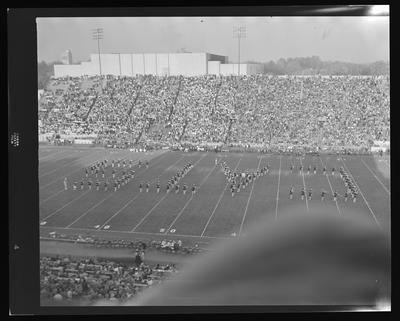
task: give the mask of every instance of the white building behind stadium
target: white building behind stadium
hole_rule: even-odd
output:
[[[237,75],[239,67],[237,63],[228,63],[228,57],[224,56],[207,53],[146,53],[142,54],[136,53],[112,53],[110,54],[90,54],[90,61],[77,64],[70,64],[54,65],[54,77],[60,77],[71,76],[69,77],[91,76],[100,74],[100,64],[101,66],[101,75],[127,76],[146,75],[169,76],[191,76],[214,75]],[[240,75],[252,75],[262,73],[263,69],[262,64],[249,64],[245,63],[240,65]]]

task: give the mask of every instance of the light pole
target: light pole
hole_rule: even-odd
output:
[[[241,27],[234,26],[233,31],[233,38],[237,38],[238,40],[238,76],[240,76],[240,39],[242,38],[246,38],[246,26],[239,26]]]
[[[101,68],[101,63],[100,46],[99,42],[102,38],[103,40],[103,29],[101,28],[95,28],[97,29],[93,29],[93,40],[97,40],[98,47],[99,65],[99,70],[100,76],[102,75]]]

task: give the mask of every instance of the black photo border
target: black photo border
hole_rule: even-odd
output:
[[[306,7],[297,5],[277,6],[283,2],[277,3],[273,6],[250,5],[252,1],[246,1],[246,6],[237,6],[222,4],[216,2],[198,3],[199,7],[186,6],[172,1],[168,2],[168,7],[161,7],[162,3],[138,2],[132,3],[128,2],[122,3],[120,7],[115,7],[116,2],[105,5],[101,2],[101,7],[90,7],[94,2],[82,1],[75,3],[74,7],[50,8],[55,2],[44,1],[36,3],[43,8],[14,8],[6,9],[7,23],[5,27],[7,55],[6,73],[8,116],[8,179],[9,275],[9,315],[94,315],[157,314],[191,314],[205,317],[204,313],[220,314],[235,314],[238,318],[245,312],[246,318],[264,313],[277,313],[288,312],[296,314],[300,312],[352,311],[364,307],[342,306],[245,306],[224,307],[218,306],[203,307],[199,306],[185,307],[119,307],[69,306],[45,307],[40,305],[39,260],[39,219],[38,148],[37,77],[37,47],[36,18],[45,17],[86,17],[185,16],[365,16],[368,11],[368,6],[328,5],[312,4]],[[13,133],[19,133],[20,145],[15,148],[11,143],[10,138]],[[373,314],[381,320],[388,317],[387,313],[377,312]],[[365,313],[360,313],[359,317],[366,318]]]

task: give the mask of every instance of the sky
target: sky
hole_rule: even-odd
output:
[[[207,52],[227,56],[231,62],[238,62],[238,40],[233,37],[234,26],[246,26],[246,38],[241,39],[240,60],[264,62],[281,58],[319,56],[322,60],[367,63],[380,60],[389,61],[389,16],[360,16],[358,17],[148,17],[88,18],[37,18],[38,60],[49,62],[59,60],[62,53],[67,49],[71,50],[74,63],[88,61],[91,53],[97,53],[97,41],[92,39],[92,28],[103,28],[104,39],[100,41],[101,53],[173,53],[183,48],[190,52]]]

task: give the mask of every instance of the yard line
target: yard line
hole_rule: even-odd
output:
[[[193,198],[193,194],[192,194],[188,201],[187,201],[185,205],[178,214],[177,216],[166,230],[167,231],[163,234],[167,234],[168,232],[172,227],[184,211],[188,204],[190,203]],[[198,190],[199,189],[201,188],[201,187],[205,182],[214,170],[215,170],[216,166],[216,164],[203,180],[199,186]]]
[[[116,212],[100,226],[97,230],[100,230],[109,222],[124,209],[141,195],[140,194],[139,192],[136,196],[129,201],[121,208]]]
[[[40,178],[41,178],[50,174],[67,166],[71,164],[72,163],[76,162],[85,158],[93,156],[94,155],[90,154],[82,157],[80,157],[67,163],[60,167],[58,167],[50,171],[38,176]]]
[[[390,197],[390,192],[386,187],[370,168],[364,161],[361,157],[361,160],[363,163],[375,178],[378,181],[388,194]]]
[[[201,234],[201,237],[203,237],[204,233],[206,230],[217,208],[227,188],[229,184],[229,182],[228,182],[222,192],[208,220]],[[234,170],[236,170],[238,167],[243,157],[243,155],[239,160]]]
[[[40,185],[40,189],[42,189],[58,181],[63,179],[64,178],[60,177],[45,185],[41,186]],[[86,167],[90,166],[94,164],[103,158],[101,157],[99,158],[85,166]],[[67,174],[65,177],[69,176],[74,173],[78,171],[83,169],[84,168],[79,168]],[[159,160],[166,156],[169,153],[167,152],[162,155]],[[119,154],[126,152],[127,151],[121,151],[116,153]],[[143,156],[142,160],[144,158]]]
[[[291,164],[293,167],[294,170],[293,156],[291,156],[290,159]],[[281,155],[281,157],[282,157],[282,156]]]
[[[386,164],[389,168],[390,170],[390,163],[385,159],[384,158],[383,163]]]
[[[390,173],[390,165],[386,160],[382,160],[382,162],[388,169]]]
[[[87,191],[81,194],[76,198],[75,198],[64,205],[49,215],[42,219],[43,220],[45,220],[51,217],[70,204],[75,201],[79,199],[89,192],[91,190],[87,190]]]
[[[111,193],[96,204],[84,213],[74,221],[66,227],[69,227],[80,219],[86,215],[94,208],[98,206],[98,205],[102,203],[107,199],[111,197],[115,193]],[[147,171],[150,167],[148,168],[147,168],[143,171],[138,174],[138,176],[142,174]],[[154,163],[153,165],[152,167],[154,167]]]
[[[279,195],[280,183],[281,167],[281,162],[282,156],[280,156],[280,165],[279,170],[278,183],[276,199],[276,214],[275,219],[279,218],[278,217],[278,209]],[[291,161],[292,165],[294,164]]]
[[[47,198],[39,202],[39,204],[43,204],[44,203],[48,200],[59,194],[60,194],[60,193],[65,191],[65,187],[64,189],[62,189],[57,192],[53,194]]]
[[[166,171],[172,167],[176,164],[181,160],[183,159],[185,155],[182,155],[181,158],[180,158],[175,162],[171,165],[169,166],[161,172],[161,174],[157,176],[160,176]],[[156,182],[158,179],[158,177],[148,182],[151,183]]]
[[[348,168],[342,158],[341,160],[347,171],[350,175],[352,178],[354,183],[359,191],[365,202],[375,221],[378,226],[378,227],[382,228],[381,227],[374,213],[369,205],[369,204],[363,194],[362,191],[358,185],[352,174]]]
[[[155,208],[157,208],[160,203],[166,198],[168,194],[166,194],[149,210],[148,212],[139,222],[130,232],[134,232],[139,225],[150,215]]]
[[[65,191],[65,187],[64,189],[62,189],[49,197],[46,199],[42,201],[40,201],[40,205],[41,204],[45,202],[55,196],[64,191]],[[134,165],[138,164],[139,161],[144,159],[146,157],[142,157],[144,158],[139,159],[134,163],[132,164]],[[95,160],[94,164],[96,162]]]
[[[63,179],[63,177],[67,177],[76,172],[80,170],[82,170],[82,168],[78,168],[69,173],[65,175],[62,175],[62,177],[60,177],[44,185],[41,185],[40,183],[40,189],[42,189],[58,181]],[[85,166],[85,167],[92,166],[90,165],[94,164],[99,161],[102,157],[98,158],[94,161]]]
[[[380,158],[376,157],[373,157],[375,161],[378,161],[384,164],[390,169],[390,165],[388,161],[385,159]]]
[[[101,204],[105,201],[112,196],[113,196],[113,193],[110,194],[102,200],[91,207],[87,210],[81,215],[71,223],[65,227],[70,227],[79,220],[86,215],[93,209],[97,207],[97,206]]]
[[[170,194],[165,194],[150,210],[139,222],[131,231],[132,232],[134,232],[142,223],[152,212],[154,209],[158,207],[158,205]],[[205,153],[203,157],[202,157],[194,163],[192,168],[186,173],[188,173],[204,158],[207,154]]]
[[[66,152],[66,150],[62,150],[58,151],[54,153],[41,157],[41,159],[39,156],[38,160],[41,161],[44,159],[49,158],[47,157],[51,157],[57,154],[64,152]]]
[[[101,229],[117,215],[130,204],[136,199],[139,197],[140,193],[138,193],[134,198],[129,201],[121,208],[116,212],[100,226],[98,229],[99,230]],[[168,167],[164,169],[160,175],[161,175],[167,170],[172,167],[181,160],[184,156],[182,155],[178,160]]]
[[[87,228],[66,227],[46,226],[41,228],[45,228],[53,229],[66,230],[75,230],[89,232],[104,232],[113,233],[134,234],[142,234],[155,236],[159,236],[164,235],[159,233],[145,232],[122,231],[116,230],[102,230],[100,231]],[[206,236],[202,236],[202,237],[194,235],[177,234],[173,234],[173,236],[182,237],[199,238],[220,239],[231,239],[230,237],[226,237]]]
[[[307,212],[309,212],[309,208],[307,198],[306,188],[304,176],[303,170],[303,166],[301,161],[301,157],[300,159],[300,161],[302,168],[302,170],[301,171],[303,180],[303,184],[305,191],[305,198],[307,210]]]
[[[245,209],[245,210],[241,223],[238,234],[240,237],[241,231],[242,233],[243,226],[247,212],[249,203],[253,192],[255,180],[253,179],[252,185],[247,202]],[[259,169],[261,161],[263,157],[264,156],[260,156],[260,159],[257,167],[257,171]]]
[[[50,167],[51,167],[51,163],[57,163],[64,160],[69,154],[62,154],[61,157],[53,158],[45,160],[39,160],[38,165],[38,174],[42,175],[42,173],[47,171],[49,166]]]
[[[163,234],[168,234],[168,232],[176,221],[178,219],[185,209],[189,204],[193,198],[193,194],[192,194],[189,199],[184,206],[180,211],[176,217],[170,225],[166,230],[167,231]]]
[[[329,184],[332,194],[334,193],[330,180],[328,174],[325,174]],[[339,213],[340,214],[342,214],[338,205],[337,199],[336,201],[335,199],[336,206]],[[319,158],[323,167],[326,167],[323,162],[320,156]]]

